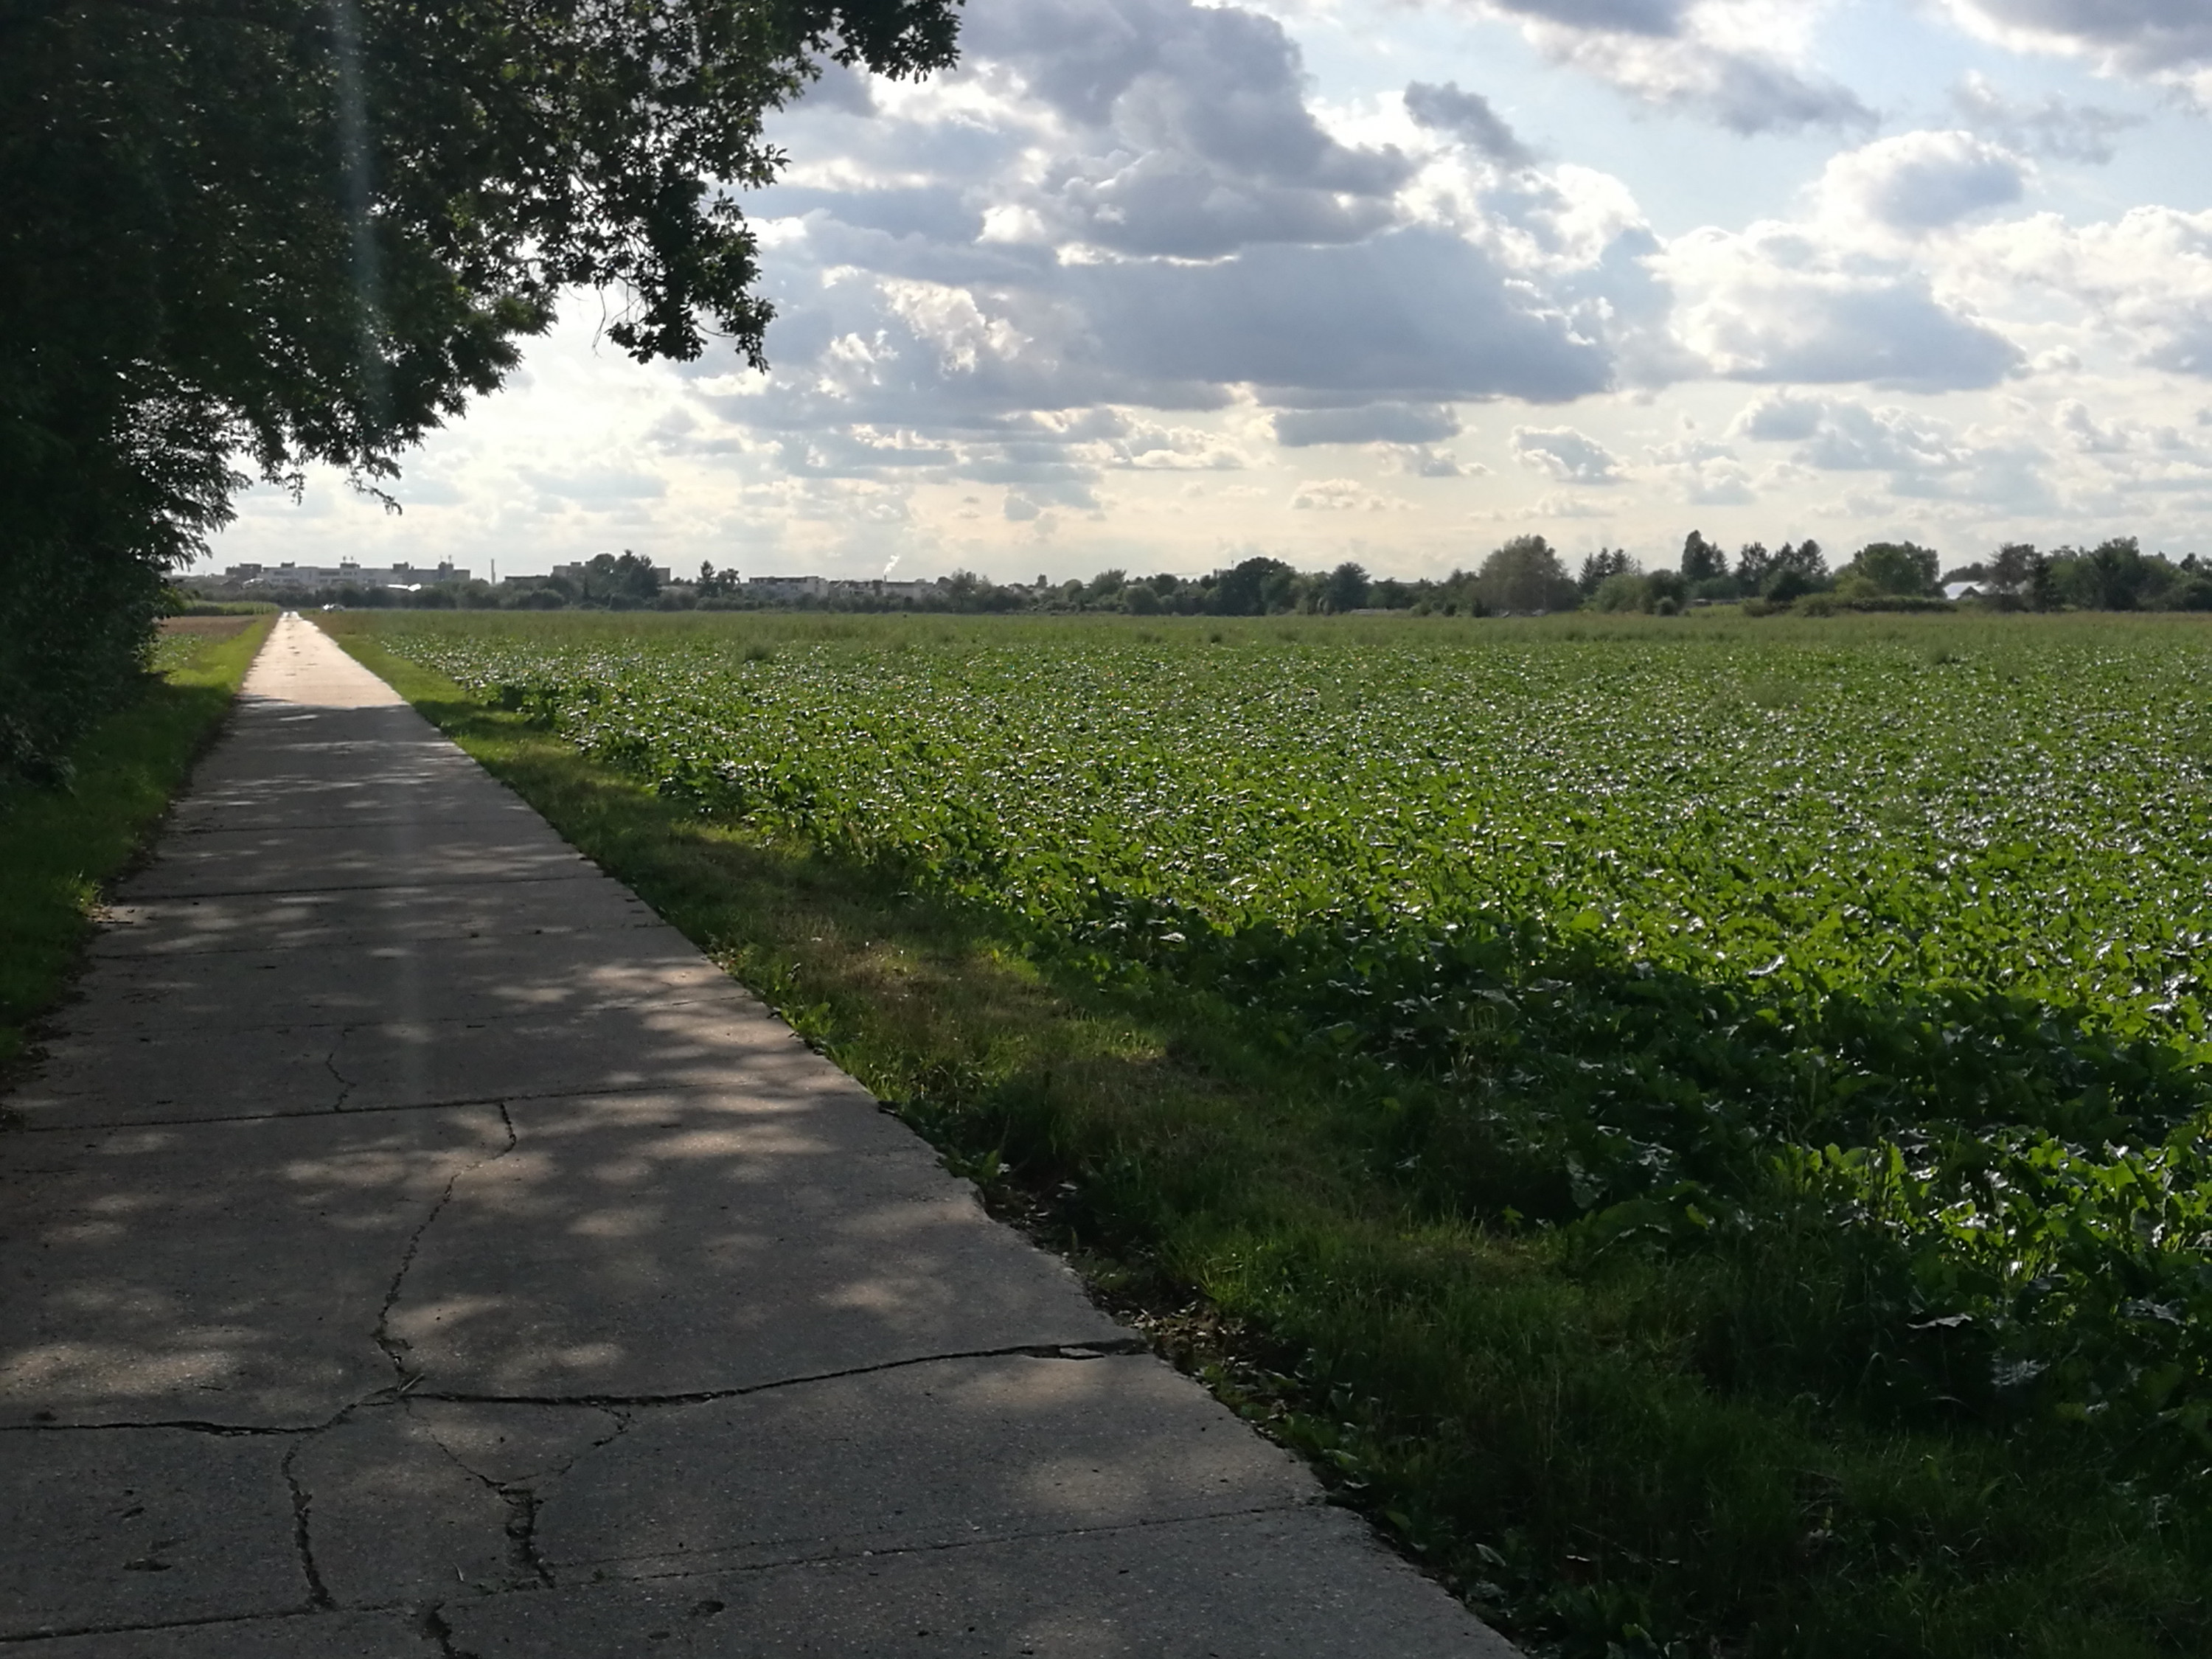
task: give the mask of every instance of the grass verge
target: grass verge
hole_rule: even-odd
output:
[[[1890,1428],[1749,1379],[1718,1387],[1709,1352],[1717,1310],[1747,1301],[1728,1264],[1684,1264],[1610,1253],[1566,1231],[1497,1231],[1418,1213],[1365,1155],[1343,1097],[1244,1035],[1233,1012],[1137,975],[1102,980],[1073,957],[1037,952],[1000,918],[908,892],[895,870],[855,865],[686,809],[580,757],[568,744],[378,648],[373,619],[335,617],[325,625],[604,867],[621,878],[925,1133],[998,1208],[1070,1255],[1100,1293],[1241,1411],[1309,1455],[1328,1481],[1479,1609],[1534,1648],[1585,1656],[2142,1656],[2212,1650],[2211,1559],[2201,1507],[2149,1501],[2063,1443],[2025,1447],[1980,1431]],[[1775,1304],[1818,1292],[1810,1280],[1759,1289]]]
[[[216,732],[270,624],[265,617],[222,635],[167,633],[155,648],[154,668],[138,695],[94,726],[73,752],[70,781],[60,787],[0,785],[0,1071],[23,1050],[29,1025],[56,999],[76,963],[104,890],[137,855],[202,749]]]

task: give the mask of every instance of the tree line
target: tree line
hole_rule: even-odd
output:
[[[1936,550],[1911,543],[1869,542],[1833,570],[1818,541],[1742,544],[1733,556],[1693,530],[1675,566],[1645,571],[1624,549],[1602,548],[1583,559],[1575,572],[1540,534],[1510,538],[1474,568],[1417,580],[1373,576],[1356,561],[1309,572],[1273,556],[1256,555],[1200,576],[1105,570],[1089,578],[1004,584],[965,569],[920,587],[842,581],[819,596],[768,597],[749,591],[737,572],[702,562],[697,580],[662,583],[649,560],[629,552],[598,555],[569,574],[441,585],[411,592],[345,587],[267,595],[295,604],[317,599],[362,607],[660,610],[811,609],[976,614],[1108,612],[1142,616],[1252,616],[1389,611],[1473,616],[1531,615],[1576,610],[1669,615],[1701,605],[1740,604],[1753,614],[1941,607],[1947,586],[1970,585],[1974,603],[2000,610],[2212,610],[2212,562],[2142,553],[2135,538],[2112,538],[2090,549],[2007,544],[1986,560],[1944,570]]]

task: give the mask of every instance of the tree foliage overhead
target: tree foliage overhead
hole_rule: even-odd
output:
[[[404,0],[0,0],[0,589],[68,595],[126,662],[142,643],[161,580],[228,518],[243,463],[280,479],[324,461],[372,486],[424,432],[496,386],[566,289],[596,288],[618,295],[607,337],[638,360],[696,357],[711,327],[757,366],[770,309],[755,291],[757,246],[733,193],[769,181],[784,158],[764,141],[763,120],[831,59],[894,76],[922,74],[953,61],[959,0],[492,0],[428,7]],[[66,658],[86,653],[70,626],[11,614],[0,647],[0,769],[26,762],[67,735],[67,709],[24,715]]]

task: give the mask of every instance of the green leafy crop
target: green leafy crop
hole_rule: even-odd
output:
[[[1684,627],[1599,639],[1535,627],[1249,629],[1237,635],[1019,628],[926,635],[918,624],[785,638],[770,652],[713,628],[494,630],[425,621],[397,626],[387,644],[712,815],[753,819],[1018,921],[1037,949],[1109,978],[1166,979],[1222,999],[1359,1103],[1362,1149],[1422,1212],[1572,1231],[1585,1249],[1707,1261],[1752,1276],[1784,1240],[1833,1279],[1812,1311],[1744,1322],[1706,1363],[1717,1382],[1811,1395],[1886,1419],[1984,1422],[2007,1433],[2108,1435],[2114,1460],[2162,1486],[2201,1482],[2212,1462],[2212,733],[2197,699],[2212,651],[2193,628],[2016,625],[1953,629],[1938,652],[1911,628],[1769,634]]]

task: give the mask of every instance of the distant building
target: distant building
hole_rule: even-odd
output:
[[[1943,584],[1942,593],[1945,599],[1954,602],[1966,599],[1983,597],[1988,585],[1978,580],[1960,580]]]
[[[588,574],[588,568],[583,562],[553,566],[551,576],[581,585]],[[658,582],[665,585],[672,580],[671,568],[666,567],[652,567],[653,574]]]
[[[829,579],[817,575],[748,577],[742,582],[745,597],[770,602],[827,597],[831,587]]]
[[[826,589],[831,596],[878,600],[912,600],[937,598],[940,591],[938,582],[927,580],[896,581],[880,579],[836,579],[826,580]],[[805,579],[821,581],[824,579]]]
[[[349,560],[334,567],[308,566],[286,562],[273,566],[247,562],[227,568],[220,580],[222,586],[250,591],[256,589],[316,589],[338,586],[415,588],[471,580],[471,571],[447,562],[428,568],[401,564],[386,567],[368,567]]]
[[[939,583],[929,580],[894,581],[881,580],[852,584],[884,598],[915,599],[935,599],[940,591]]]

